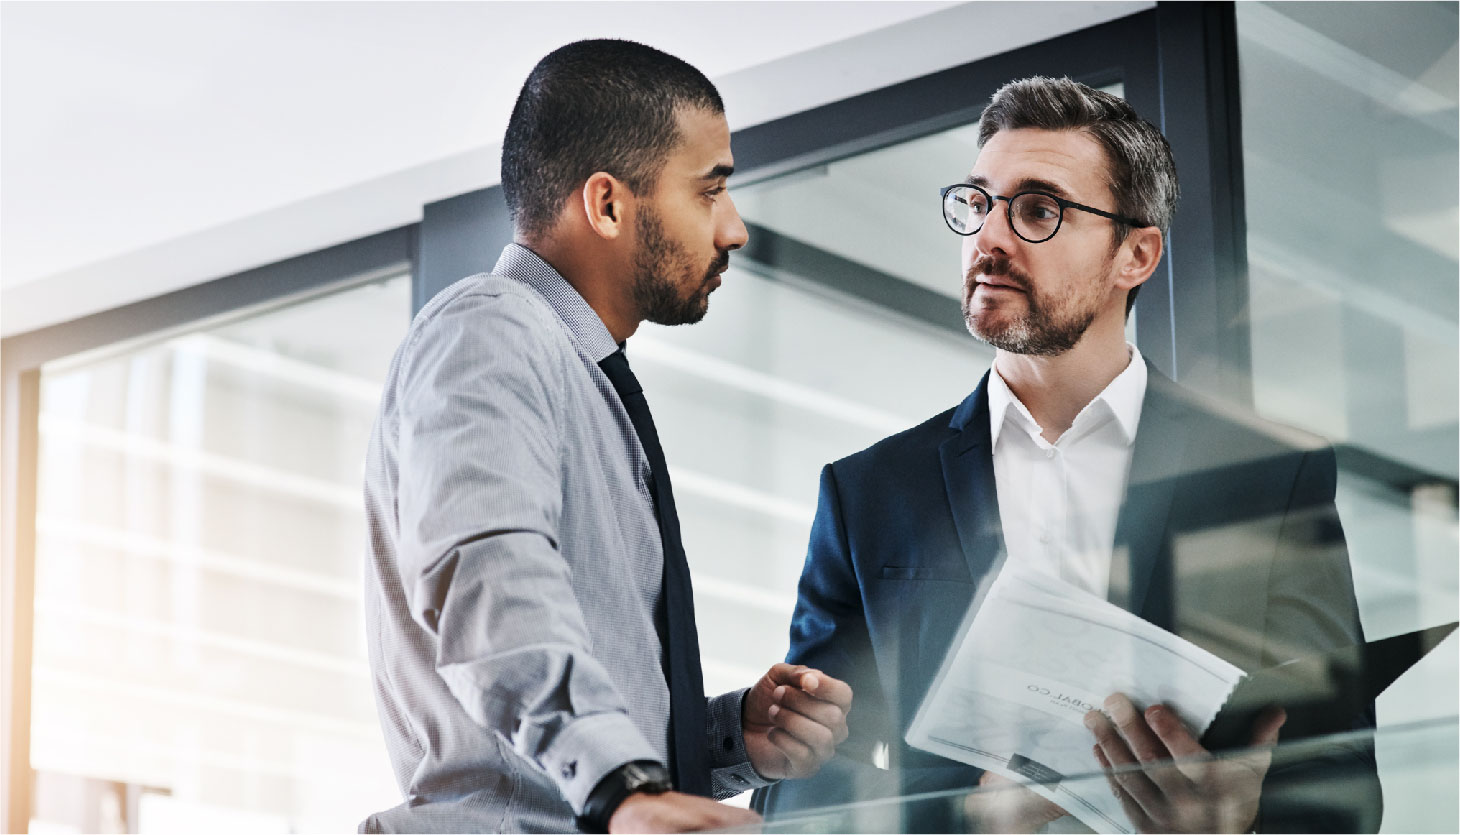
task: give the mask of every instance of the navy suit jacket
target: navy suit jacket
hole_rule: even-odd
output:
[[[755,805],[771,815],[875,797],[973,786],[981,771],[910,747],[903,738],[963,619],[974,610],[1005,555],[992,460],[986,378],[958,407],[823,468],[818,506],[792,623],[788,662],[814,666],[851,684],[856,698],[848,720],[850,736],[818,776],[761,790]],[[1124,503],[1118,516],[1110,583],[1110,600],[1250,671],[1363,640],[1344,538],[1334,504],[1336,468],[1333,449],[1321,439],[1208,402],[1150,369]],[[1357,743],[1330,753],[1357,775],[1366,816],[1318,819],[1306,814],[1280,823],[1264,788],[1265,830],[1312,827],[1377,829],[1379,800],[1371,748]],[[885,747],[888,769],[873,767],[874,752]],[[1353,725],[1373,727],[1372,708]],[[924,818],[916,829],[941,828],[936,820]],[[1312,766],[1312,758],[1292,768],[1301,773]]]

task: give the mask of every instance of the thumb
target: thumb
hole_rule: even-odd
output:
[[[1254,722],[1251,743],[1252,747],[1271,746],[1278,742],[1280,728],[1285,724],[1287,716],[1285,710],[1277,705],[1264,710]]]

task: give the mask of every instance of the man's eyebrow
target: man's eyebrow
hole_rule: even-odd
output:
[[[1061,186],[1045,180],[1034,178],[1028,178],[1018,182],[1015,191],[1042,191],[1058,197],[1069,199],[1069,192]]]
[[[701,175],[700,179],[705,180],[714,180],[723,178],[727,178],[732,175],[735,169],[733,165],[723,164],[717,164],[705,174]]]
[[[1045,192],[1066,199],[1070,199],[1069,192],[1061,186],[1052,182],[1036,178],[1026,178],[1015,183],[1010,194],[1028,191],[1036,191]],[[985,175],[971,175],[963,181],[969,185],[975,185],[988,190],[990,181]]]

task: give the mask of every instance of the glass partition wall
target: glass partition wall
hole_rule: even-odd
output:
[[[1456,496],[1460,358],[1457,308],[1460,304],[1457,109],[1457,6],[1452,3],[1240,3],[1236,5],[1247,214],[1254,409],[1261,415],[1321,434],[1337,444],[1341,470],[1338,495],[1367,636],[1372,640],[1457,619],[1457,545]],[[1457,643],[1453,635],[1378,701],[1380,726],[1456,715]],[[1453,831],[1460,825],[1454,802],[1436,803],[1433,798],[1454,796],[1454,769],[1386,780],[1385,829],[1392,831]],[[1404,755],[1382,736],[1376,741],[1382,776],[1403,767]],[[1454,725],[1443,737],[1456,756]]]
[[[363,811],[394,804],[395,790],[375,714],[364,647],[360,571],[365,532],[360,486],[364,451],[389,357],[407,324],[410,277],[401,276],[123,351],[80,356],[43,366],[41,380],[31,761],[35,776],[31,832],[353,831]]]

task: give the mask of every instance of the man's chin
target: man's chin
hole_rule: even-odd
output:
[[[658,325],[669,326],[687,325],[696,324],[703,320],[707,313],[708,307],[708,298],[702,298],[698,304],[688,304],[671,313],[648,317],[648,321]]]
[[[965,310],[965,323],[970,333],[976,338],[996,347],[1002,342],[1007,343],[1017,336],[1018,323],[1010,321],[985,308],[975,308],[971,310]]]

